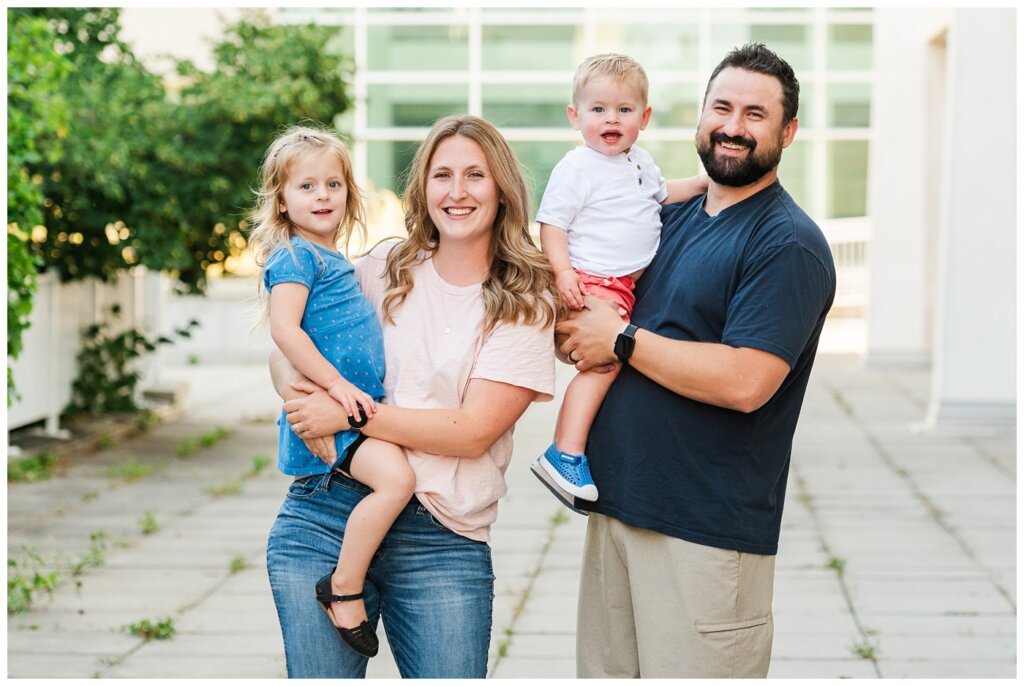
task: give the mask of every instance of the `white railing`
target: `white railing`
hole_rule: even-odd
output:
[[[869,217],[855,217],[851,218],[824,220],[820,224],[832,251],[837,273],[837,290],[833,310],[845,310],[862,311],[867,304],[868,294],[868,277],[867,248],[871,235],[871,225]]]

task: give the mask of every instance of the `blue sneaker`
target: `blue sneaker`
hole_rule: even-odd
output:
[[[585,516],[589,516],[589,512],[579,509],[576,505],[576,498],[564,490],[554,482],[547,472],[541,465],[543,458],[539,456],[531,465],[530,469],[533,473],[549,490],[561,503],[578,514]]]
[[[553,442],[538,460],[540,466],[547,474],[561,489],[577,498],[589,501],[595,501],[598,497],[598,491],[590,472],[588,458],[584,455],[573,455],[559,451]]]

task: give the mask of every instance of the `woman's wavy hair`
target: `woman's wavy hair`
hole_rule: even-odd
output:
[[[429,215],[426,194],[430,163],[437,148],[446,139],[458,135],[471,139],[481,147],[491,174],[498,187],[501,200],[494,222],[490,251],[489,275],[482,285],[485,310],[484,330],[489,331],[499,323],[552,325],[558,312],[555,304],[559,302],[550,265],[529,235],[528,196],[526,183],[517,159],[505,139],[495,127],[481,118],[469,115],[454,115],[437,120],[418,149],[411,166],[403,199],[407,237],[389,252],[385,266],[387,282],[382,307],[385,321],[395,323],[392,316],[414,286],[410,268],[430,256],[438,246],[440,235]]]
[[[365,239],[366,231],[362,192],[356,183],[350,158],[344,143],[333,131],[315,122],[308,122],[301,125],[292,125],[281,131],[266,151],[260,167],[260,187],[256,192],[256,202],[250,217],[251,230],[249,236],[249,244],[261,272],[271,254],[279,248],[292,249],[290,241],[295,227],[286,213],[281,210],[285,185],[294,162],[310,155],[333,154],[342,165],[347,192],[345,209],[333,241],[334,245],[343,245],[346,250],[353,233],[357,228]],[[261,277],[259,283],[261,300],[266,304]]]

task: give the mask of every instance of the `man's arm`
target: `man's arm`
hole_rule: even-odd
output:
[[[536,391],[519,386],[482,379],[471,379],[461,407],[447,409],[401,408],[379,403],[377,412],[362,429],[363,434],[420,451],[443,455],[475,458],[481,456],[516,422],[536,396]],[[285,403],[286,418],[300,437],[320,436],[338,431],[339,416],[344,417],[344,410],[320,388],[306,382],[295,385],[303,396]]]
[[[628,364],[660,385],[678,394],[700,402],[747,413],[757,410],[774,395],[790,371],[789,364],[778,356],[755,348],[736,348],[723,344],[673,340],[642,329],[635,334],[636,345]],[[557,331],[568,336],[560,348],[566,353],[573,351],[574,358],[583,361],[577,368],[584,370],[615,361],[614,342],[624,326],[613,306],[588,295],[586,309],[555,325]]]

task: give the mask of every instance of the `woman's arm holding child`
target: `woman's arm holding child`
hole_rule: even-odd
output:
[[[480,378],[470,379],[461,407],[432,409],[424,408],[404,408],[381,404],[376,415],[361,429],[364,434],[420,451],[449,456],[476,458],[485,453],[520,417],[537,395],[536,391],[523,387]],[[286,418],[300,437],[325,435],[341,430],[342,415],[336,402],[312,383],[292,383],[293,390],[303,393],[302,397],[285,403]]]
[[[343,406],[350,416],[357,416],[360,405],[368,417],[372,416],[377,406],[372,398],[345,379],[335,367],[322,355],[308,335],[300,326],[309,291],[305,284],[284,282],[273,286],[270,295],[270,331],[275,344],[296,369],[324,389]]]
[[[683,202],[706,192],[708,187],[709,179],[706,173],[702,173],[695,176],[679,179],[668,180],[666,183],[668,194],[666,198],[661,204],[665,205],[674,203]]]

